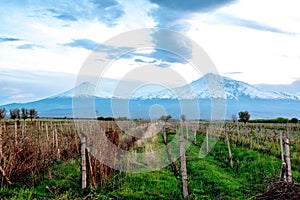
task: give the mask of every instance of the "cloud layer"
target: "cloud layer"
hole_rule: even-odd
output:
[[[109,72],[111,76],[116,77],[120,72],[125,73],[141,65],[152,65],[173,68],[187,77],[190,82],[198,78],[189,68],[187,60],[192,58],[195,53],[191,50],[189,42],[176,38],[176,35],[165,35],[155,31],[150,40],[149,51],[134,51],[130,46],[104,45],[105,41],[124,32],[142,28],[166,28],[183,34],[199,44],[209,55],[221,73],[225,73],[232,78],[255,84],[288,84],[300,78],[300,34],[298,0],[219,0],[215,1],[177,0],[134,0],[130,1],[122,0],[65,0],[57,1],[47,0],[43,1],[35,0],[2,0],[0,4],[1,11],[0,16],[0,69],[8,69],[14,72],[16,77],[21,73],[33,73],[37,71],[43,71],[55,74],[71,74],[75,77],[86,59],[94,50],[107,53],[107,58],[113,60],[120,50],[132,51],[121,57],[122,63],[118,63],[119,69],[115,68],[115,72]],[[37,98],[39,93],[44,94],[37,86],[42,79],[35,78],[35,84],[30,85],[33,89],[32,95],[25,98],[27,91],[21,84],[11,90],[5,89],[6,96],[4,101],[10,101],[12,97],[20,97],[20,101]],[[10,88],[12,79],[8,79],[2,76],[1,88]],[[158,48],[163,45],[176,49],[179,55]],[[46,84],[50,91],[54,91],[51,84]],[[30,83],[24,81],[24,85]],[[8,91],[19,91],[14,93]]]

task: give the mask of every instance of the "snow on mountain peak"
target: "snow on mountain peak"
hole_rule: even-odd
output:
[[[172,89],[172,91],[168,90],[162,90],[158,92],[149,94],[146,96],[141,96],[138,98],[147,99],[159,98],[164,99],[192,99],[196,98],[203,99],[217,98],[232,99],[238,100],[242,98],[259,99],[285,99],[300,100],[300,96],[292,94],[287,93],[271,92],[273,91],[266,92],[262,91],[255,87],[249,84],[239,81],[234,80],[230,78],[221,76],[216,74],[209,73],[203,76],[203,77],[184,86]]]
[[[227,77],[223,77],[219,75],[210,73],[203,76],[203,77],[184,86],[179,87],[170,89],[164,89],[158,90],[154,88],[150,87],[146,90],[141,91],[137,93],[133,94],[132,99],[196,99],[194,98],[205,99],[216,98],[233,99],[238,100],[242,98],[259,99],[279,99],[300,100],[300,95],[293,94],[289,93],[267,91],[263,91],[251,85],[241,81],[237,81]],[[102,81],[100,85],[102,87],[98,87],[88,82],[84,82],[79,85],[73,89],[67,91],[54,97],[62,98],[63,97],[89,97],[94,96],[104,98],[120,97],[114,95],[114,91],[118,83],[118,80],[111,80],[107,79]],[[124,84],[129,84],[127,83],[121,83]]]
[[[67,91],[58,95],[57,95],[52,98],[59,98],[76,97],[88,97],[95,96],[95,88],[97,87],[89,82],[84,82],[74,88]]]

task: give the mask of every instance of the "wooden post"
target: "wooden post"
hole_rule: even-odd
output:
[[[2,153],[3,145],[2,140],[3,142],[2,135],[3,135],[2,132],[3,134],[2,129],[2,122],[0,119],[0,159],[3,155],[3,151]]]
[[[82,171],[81,169],[82,173],[82,188],[86,188],[87,184],[87,180],[86,167],[86,139],[83,135],[81,138],[81,151]]]
[[[167,145],[167,136],[165,130],[165,124],[164,122],[163,129],[163,136],[164,144]]]
[[[163,129],[163,138],[165,147],[169,161],[170,162],[172,166],[172,170],[175,177],[179,176],[178,175],[179,170],[177,166],[175,160],[174,162],[173,157],[168,145],[168,142],[167,135],[164,128]],[[177,129],[176,132],[177,134]]]
[[[253,144],[253,139],[252,132],[250,132],[250,150],[252,150]]]
[[[237,121],[236,125],[237,123],[237,140],[236,144],[239,145],[240,140],[240,136],[239,125]]]
[[[95,177],[93,171],[92,165],[92,161],[89,150],[87,148],[86,152],[88,160],[89,172],[89,179],[90,187],[92,187],[96,186],[96,182]]]
[[[44,129],[42,128],[44,128],[43,124],[44,125],[41,121],[40,123],[41,127],[41,131],[43,134]]]
[[[54,149],[55,145],[55,124],[51,124],[52,130],[52,146]]]
[[[208,129],[206,129],[206,136],[205,140],[206,144],[206,152],[209,152],[209,141],[208,143],[209,138],[207,137],[209,137],[208,133]]]
[[[186,138],[188,141],[189,138],[189,134],[188,136],[189,130],[188,123],[186,123]]]
[[[55,130],[54,129],[55,135],[55,147],[57,151],[57,156],[59,160],[60,158],[60,151],[58,143],[58,135],[57,131],[58,133],[56,126],[54,126]]]
[[[228,152],[230,161],[230,167],[233,168],[233,162],[231,150],[230,146],[230,142],[228,132],[226,129],[226,126],[225,128],[225,132],[226,140],[228,148]]]
[[[23,122],[21,122],[21,136],[22,140],[24,137],[24,133],[25,129],[24,131],[25,127],[24,128],[25,124],[25,121]]]
[[[284,143],[285,147],[285,158],[287,171],[286,172],[286,178],[288,183],[292,183],[292,172],[291,167],[290,156],[289,141],[289,137],[287,132],[286,134]]]
[[[6,133],[8,126],[9,122],[7,121],[5,121],[4,124],[4,130]]]
[[[17,121],[15,121],[15,134],[14,132],[15,136],[15,143],[17,146],[18,141],[17,143],[17,129],[18,129],[17,125]]]
[[[48,124],[46,122],[45,126],[46,132],[46,137],[48,143],[49,141],[49,135],[48,128]],[[43,127],[43,126],[42,125],[42,127]]]
[[[281,156],[282,162],[280,174],[280,179],[282,179],[286,182],[287,181],[286,178],[286,166],[284,154],[284,149],[283,142],[282,131],[280,131],[280,144]]]
[[[197,133],[195,128],[194,133],[194,141],[193,139],[194,143],[195,145],[197,142],[196,133]]]
[[[38,127],[40,133],[41,131],[41,122],[40,121],[36,122],[38,123]]]
[[[258,148],[260,147],[260,141],[259,137],[258,128],[256,124],[255,132],[256,142],[259,147]]]
[[[183,187],[183,198],[186,199],[188,198],[188,182],[186,166],[186,159],[185,154],[184,141],[183,130],[183,126],[181,126],[180,143],[180,148],[181,164],[182,181]]]

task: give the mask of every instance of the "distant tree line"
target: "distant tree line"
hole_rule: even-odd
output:
[[[295,124],[299,122],[300,121],[296,118],[289,119],[287,118],[279,117],[275,119],[259,119],[251,120],[248,122],[253,123],[295,123]]]
[[[115,118],[111,117],[105,117],[99,116],[101,117],[97,117],[97,120],[106,121],[115,121]]]
[[[98,118],[97,116],[97,120],[104,121],[124,121],[131,120],[131,119],[130,119],[126,117],[116,117],[118,118],[111,117],[107,117],[99,116]],[[143,119],[139,118],[141,119],[134,118],[136,119],[132,119],[134,121],[138,121]]]
[[[238,122],[236,121],[247,123],[247,122],[252,123],[295,123],[295,124],[299,122],[300,121],[296,118],[291,118],[291,119],[280,117],[273,119],[256,119],[250,120],[251,115],[250,114],[248,111],[242,111],[238,113],[238,120],[236,115],[232,115],[231,120],[234,122]]]
[[[10,112],[10,118],[14,120],[18,119],[18,120],[22,119],[25,120],[29,118],[32,122],[32,120],[39,117],[38,115],[38,111],[36,109],[32,108],[31,109],[23,108],[21,110],[17,108],[13,108],[15,109],[10,109],[9,114]],[[0,108],[0,120],[4,119],[6,115],[7,112],[5,108]]]

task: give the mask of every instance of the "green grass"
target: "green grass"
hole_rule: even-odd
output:
[[[111,177],[105,188],[95,188],[97,189],[88,188],[82,191],[81,187],[80,158],[64,161],[60,161],[51,166],[45,174],[35,178],[35,187],[28,187],[24,184],[18,183],[9,188],[5,187],[0,189],[0,199],[78,199],[87,198],[106,199],[110,198],[121,199],[179,199],[182,197],[181,178],[176,178],[173,173],[170,166],[156,171],[145,173],[131,173],[117,172]],[[186,153],[187,159],[187,167],[189,183],[189,189],[190,199],[249,199],[263,190],[274,178],[278,178],[281,163],[280,159],[271,154],[265,154],[262,152],[241,147],[231,144],[231,150],[233,154],[234,167],[230,168],[226,143],[221,141],[217,142],[213,150],[204,158],[198,158],[201,143],[205,137],[197,135],[198,145],[192,144]],[[293,160],[293,172],[294,180],[299,180],[300,174],[299,165],[295,167],[295,163],[299,164],[299,160]],[[161,135],[158,135],[158,142],[162,142]]]
[[[80,170],[80,159],[71,159],[65,162],[59,161],[49,168],[48,173],[43,174],[39,177],[31,177],[37,180],[35,181],[36,187],[26,187],[26,184],[17,183],[13,185],[9,188],[5,187],[0,189],[0,198],[3,199],[52,199],[65,197],[72,198],[80,197],[81,193],[77,192],[81,191],[80,180],[81,175]]]
[[[192,197],[203,199],[214,199],[217,197],[222,197],[222,199],[246,199],[252,197],[266,187],[267,183],[271,181],[273,177],[279,174],[280,166],[281,162],[269,156],[263,155],[257,152],[244,149],[245,148],[239,148],[232,145],[231,148],[234,160],[234,166],[231,170],[229,166],[229,162],[227,148],[227,144],[218,141],[213,151],[209,154],[204,159],[196,158],[197,149],[193,145],[188,152],[187,155],[193,159],[187,161],[188,172],[190,183],[190,191]]]
[[[149,199],[177,199],[181,197],[180,181],[176,179],[171,171],[167,168],[157,171],[139,174],[132,174],[120,175],[124,177],[116,183],[121,186],[110,192],[109,191],[107,196],[120,198],[125,199],[134,199],[138,198]]]

